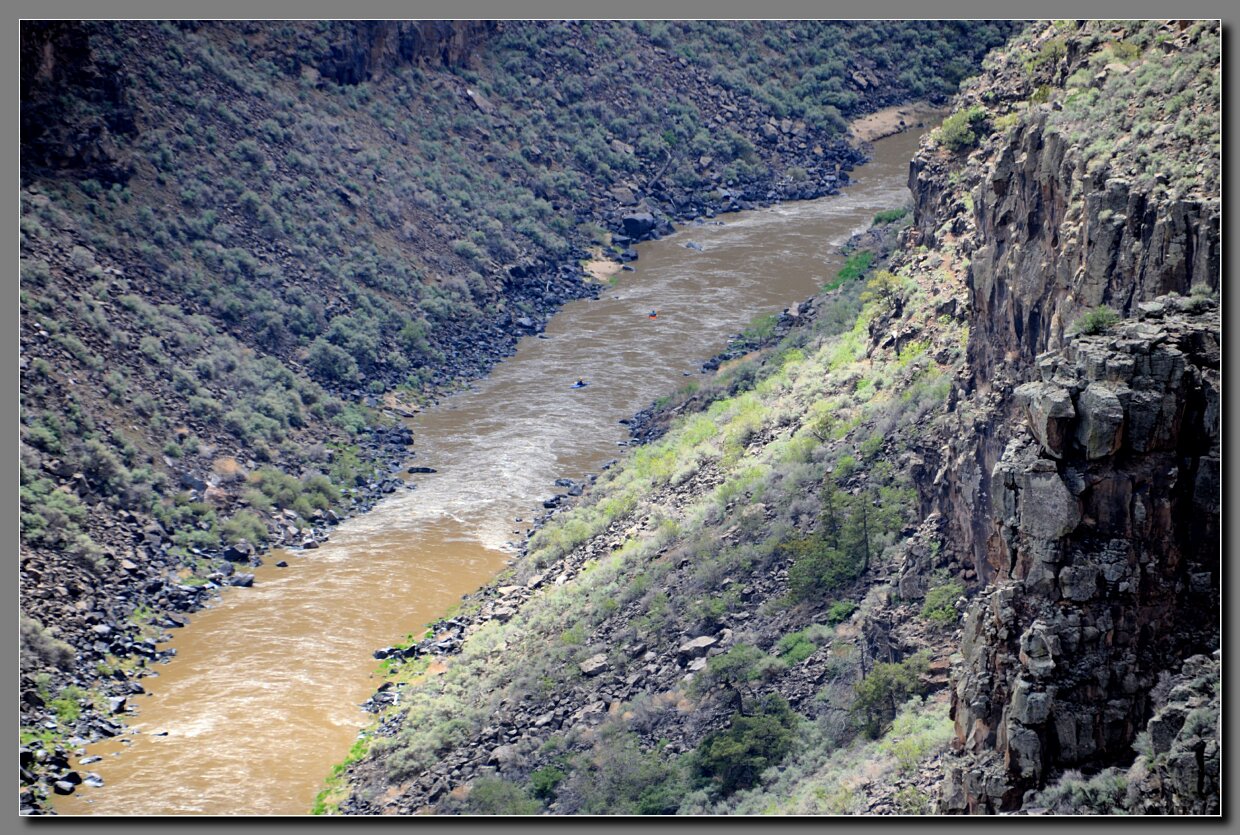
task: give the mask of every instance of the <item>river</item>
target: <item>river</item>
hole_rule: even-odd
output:
[[[907,204],[908,164],[919,138],[910,132],[875,142],[875,155],[840,196],[721,216],[722,225],[685,225],[673,236],[638,246],[637,272],[621,272],[598,299],[570,302],[548,323],[544,338],[528,337],[489,376],[409,421],[415,435],[415,463],[438,471],[410,476],[417,488],[391,495],[368,514],[345,521],[317,551],[274,551],[257,570],[254,588],[230,590],[172,637],[178,655],[142,682],[148,694],[132,697],[131,733],[87,747],[87,754],[104,758],[77,769],[98,772],[106,784],[54,799],[59,814],[126,815],[305,814],[334,764],[342,760],[369,718],[359,707],[379,683],[372,651],[422,629],[505,566],[528,524],[561,477],[581,480],[624,452],[625,428],[617,423],[680,385],[752,319],[804,300],[835,275],[843,262],[835,249],[879,211]],[[590,383],[580,390],[570,387],[578,377]]]

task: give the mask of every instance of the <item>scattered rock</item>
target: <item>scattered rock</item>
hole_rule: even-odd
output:
[[[579,667],[582,673],[588,677],[593,677],[598,675],[610,668],[606,653],[599,653],[579,663]]]

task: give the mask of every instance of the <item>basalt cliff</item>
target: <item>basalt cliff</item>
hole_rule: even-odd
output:
[[[1157,685],[1189,659],[1219,650],[1220,581],[1220,319],[1212,294],[1219,290],[1220,260],[1217,135],[1193,129],[1210,111],[1213,30],[1183,23],[1162,25],[1133,60],[1141,36],[1130,27],[1043,30],[1013,46],[961,98],[958,112],[970,117],[983,107],[991,124],[1019,112],[1015,121],[960,161],[945,162],[930,148],[915,160],[910,178],[921,209],[915,234],[924,246],[953,235],[968,243],[970,326],[967,418],[940,454],[935,503],[985,585],[968,606],[953,681],[953,716],[962,763],[950,767],[943,800],[946,810],[997,811],[1019,808],[1024,794],[1067,770],[1131,764],[1134,741],[1159,706]],[[1217,811],[1219,758],[1213,733],[1203,733],[1174,750],[1180,798],[1143,797],[1135,811]]]

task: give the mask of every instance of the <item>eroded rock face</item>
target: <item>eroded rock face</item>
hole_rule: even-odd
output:
[[[1058,95],[1068,77],[1086,67],[1091,47],[1081,39],[1048,29],[1035,35],[1030,49],[1063,48],[1040,75],[1021,60],[997,61],[962,91],[960,107],[1019,114],[1015,123],[954,154],[927,139],[909,170],[915,215],[908,242],[967,254],[968,371],[960,383],[957,431],[944,434],[932,485],[921,488],[927,509],[937,512],[984,586],[969,609],[953,681],[957,747],[940,799],[941,810],[984,812],[1019,808],[1028,793],[1067,769],[1132,763],[1132,741],[1151,716],[1150,685],[1193,653],[1207,653],[1217,645],[1219,546],[1219,319],[1207,297],[1220,287],[1220,201],[1190,176],[1169,191],[1090,160],[1081,143],[1063,132]],[[1076,324],[1102,304],[1125,320],[1106,334],[1079,336]],[[1052,100],[1031,105],[1042,84]]]
[[[70,21],[24,21],[21,25],[21,147],[24,166],[77,171],[84,178],[92,177],[103,183],[126,183],[132,172],[132,161],[121,151],[116,138],[136,132],[135,115],[126,76],[119,66],[96,50],[89,25]],[[83,90],[82,99],[91,103],[90,109],[74,108],[68,113],[61,94],[67,87]]]
[[[1136,800],[1132,806],[1133,812],[1151,814],[1218,814],[1220,810],[1220,776],[1221,762],[1218,720],[1220,705],[1220,660],[1216,657],[1195,656],[1186,660],[1179,675],[1170,680],[1166,702],[1160,706],[1148,724],[1150,756],[1146,756],[1129,771],[1130,784],[1136,786]]]
[[[1052,770],[1123,763],[1151,711],[1150,691],[1171,660],[1215,648],[1219,596],[1218,555],[1219,354],[1217,316],[1210,300],[1162,297],[1158,316],[1121,324],[1107,334],[1079,338],[1037,359],[1041,381],[1017,389],[1027,422],[1008,443],[990,478],[998,547],[992,557],[997,582],[972,602],[963,629],[962,662],[955,672],[954,716],[960,749],[969,756],[949,774],[944,806],[955,811],[997,811],[1017,808],[1027,790],[1039,787]],[[1171,737],[1170,718],[1150,730]]]
[[[1037,356],[1071,345],[1074,324],[1089,310],[1106,304],[1125,317],[1136,317],[1142,304],[1153,305],[1150,315],[1163,313],[1155,297],[1173,292],[1187,297],[1193,290],[1218,290],[1220,277],[1220,204],[1218,198],[1160,196],[1103,168],[1089,168],[1079,149],[1053,125],[1053,102],[1032,108],[1028,120],[984,140],[965,162],[927,146],[912,160],[909,183],[914,196],[914,222],[909,242],[933,248],[948,241],[968,254],[969,380],[971,419],[944,449],[944,479],[934,504],[972,552],[979,576],[988,581],[995,576],[987,561],[994,550],[990,477],[1011,436],[1004,427],[1024,409],[1033,422],[1035,434],[1051,458],[1057,458],[1065,442],[1079,442],[1061,437],[1067,415],[1055,389],[1023,388],[1047,377],[1034,367]],[[965,94],[968,102],[994,109],[1000,101],[1027,102],[1036,86],[1024,70],[998,67]],[[1105,385],[1084,401],[1095,419],[1076,426],[1098,457],[1112,454],[1118,441],[1109,429],[1114,403],[1099,404]],[[1141,438],[1166,421],[1158,416],[1164,404],[1140,393],[1135,409],[1126,404],[1125,433],[1137,435],[1132,448],[1141,449]],[[1070,42],[1060,82],[1080,65]],[[1176,360],[1170,355],[1157,358],[1172,367],[1157,370],[1173,372]],[[1118,364],[1135,360],[1128,352],[1113,358]],[[1118,367],[1110,373],[1122,378],[1130,372]],[[1073,391],[1074,409],[1081,404]]]
[[[978,244],[971,263],[973,319],[980,331],[970,345],[970,361],[978,373],[988,377],[1002,366],[1021,365],[1045,351],[1065,344],[1077,316],[1103,303],[1124,314],[1135,314],[1138,303],[1169,292],[1188,294],[1193,287],[1219,288],[1218,202],[1184,199],[1162,204],[1127,181],[1100,170],[1089,174],[1078,162],[1079,149],[1047,125],[1049,105],[1000,146],[970,197],[972,209],[946,228],[935,227],[951,214],[956,190],[943,178],[942,162],[924,155],[914,160],[910,180],[917,197],[921,234],[926,243],[974,227]]]
[[[341,84],[355,84],[376,79],[397,66],[414,63],[434,66],[461,67],[469,65],[473,48],[498,26],[494,21],[353,21],[333,25],[329,52],[316,69],[321,75]]]

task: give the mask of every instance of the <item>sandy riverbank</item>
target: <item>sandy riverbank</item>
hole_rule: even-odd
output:
[[[849,134],[854,141],[869,142],[939,121],[947,113],[944,108],[935,106],[927,102],[920,101],[887,108],[853,121],[850,125]]]

